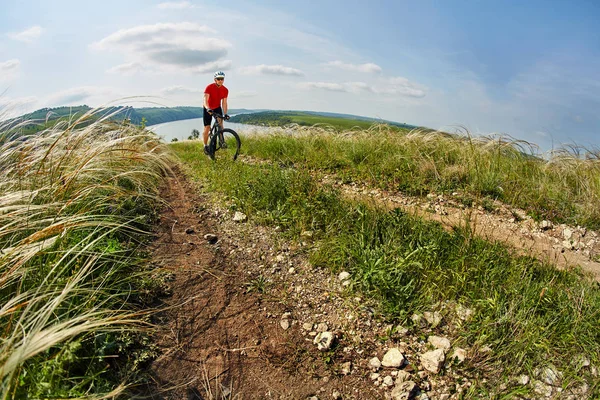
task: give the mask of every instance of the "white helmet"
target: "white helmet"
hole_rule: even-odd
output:
[[[222,71],[218,71],[214,73],[214,79],[219,78],[225,78],[225,73]]]

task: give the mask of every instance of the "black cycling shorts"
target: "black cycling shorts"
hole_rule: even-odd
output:
[[[203,107],[203,118],[204,126],[210,126],[212,121],[212,116],[208,113],[206,108]],[[222,115],[223,113],[222,109],[223,108],[219,107],[215,109],[213,109],[213,112],[218,113],[216,114]]]

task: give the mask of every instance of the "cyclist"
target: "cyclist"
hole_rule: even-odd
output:
[[[213,113],[216,112],[217,114],[224,115],[226,120],[230,118],[227,114],[228,108],[227,97],[228,99],[228,89],[223,85],[225,76],[224,71],[218,71],[214,73],[214,83],[209,84],[204,91],[203,110],[203,115],[204,129],[203,133],[204,151],[205,154],[209,155],[208,142],[208,137]],[[223,121],[221,119],[219,122],[222,128]]]

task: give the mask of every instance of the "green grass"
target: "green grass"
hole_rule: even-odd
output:
[[[127,391],[125,385],[134,382],[142,364],[152,356],[152,349],[143,344],[145,336],[138,332],[147,324],[146,298],[144,294],[155,285],[145,272],[145,257],[142,253],[159,199],[157,189],[167,168],[167,153],[157,137],[134,126],[108,123],[111,116],[96,110],[70,121],[61,121],[52,127],[24,140],[10,138],[0,129],[3,139],[0,151],[0,248],[0,397],[4,399],[88,397],[116,396]]]
[[[358,181],[373,186],[414,195],[424,195],[428,193],[460,193],[463,198],[500,200],[510,205],[524,209],[537,220],[548,219],[554,222],[585,226],[594,229],[600,228],[600,151],[571,148],[565,148],[555,152],[547,159],[536,156],[535,146],[499,137],[487,138],[474,138],[427,131],[413,131],[409,133],[384,126],[375,126],[367,130],[335,134],[310,128],[296,134],[260,135],[245,138],[243,147],[246,154],[288,164],[299,163],[311,169],[335,174],[344,181]]]
[[[226,196],[231,209],[246,212],[255,223],[280,226],[288,237],[298,240],[305,229],[314,231],[315,251],[310,255],[313,265],[335,271],[348,270],[353,278],[351,288],[377,301],[381,315],[390,322],[410,326],[412,314],[439,309],[454,332],[456,345],[474,350],[488,345],[493,350],[489,353],[475,353],[461,367],[467,374],[488,379],[488,385],[478,379],[471,396],[475,398],[489,391],[508,396],[517,389],[509,379],[521,373],[529,374],[552,361],[564,375],[564,388],[586,379],[594,396],[600,395],[599,380],[573,362],[583,354],[597,366],[600,361],[600,331],[596,328],[600,310],[600,288],[578,272],[557,270],[552,266],[529,257],[517,256],[507,246],[478,239],[469,230],[458,228],[452,232],[445,231],[439,224],[418,219],[399,210],[387,211],[370,204],[347,200],[334,189],[315,182],[310,172],[317,160],[308,153],[321,151],[317,143],[328,143],[330,159],[342,158],[337,167],[348,161],[340,154],[358,154],[371,160],[370,154],[358,145],[342,153],[336,146],[343,146],[331,138],[309,137],[298,140],[276,136],[243,140],[245,150],[257,155],[259,144],[265,154],[286,154],[284,159],[295,163],[271,163],[252,165],[241,163],[212,163],[203,156],[199,145],[190,142],[171,145],[194,177],[203,181],[206,188]],[[475,310],[472,319],[462,323],[456,317],[458,305]],[[500,389],[498,382],[508,382],[506,389]],[[412,326],[417,333],[420,327]]]

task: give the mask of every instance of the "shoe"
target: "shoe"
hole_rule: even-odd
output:
[[[210,153],[209,149],[207,145],[205,145],[204,148],[204,154],[206,155],[210,155]]]

